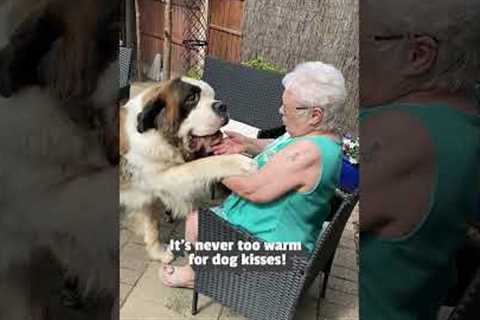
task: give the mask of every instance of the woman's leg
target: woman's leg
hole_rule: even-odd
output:
[[[190,265],[180,266],[173,266],[168,264],[162,266],[159,271],[160,278],[163,284],[170,287],[178,287],[193,288],[194,284],[194,272]],[[185,233],[185,239],[191,243],[197,242],[198,236],[198,211],[196,210],[190,213],[186,218]]]
[[[195,243],[198,239],[198,210],[194,210],[186,217],[185,234],[185,239],[191,243]]]

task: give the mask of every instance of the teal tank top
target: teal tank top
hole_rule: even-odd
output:
[[[479,192],[480,162],[480,117],[459,112],[445,105],[430,106],[405,104],[397,104],[370,109],[360,114],[361,121],[374,114],[391,110],[405,112],[419,120],[427,131],[433,143],[436,169],[434,188],[430,198],[430,206],[421,223],[409,234],[396,238],[383,237],[367,232],[360,233],[360,320],[437,320],[437,312],[454,280],[454,254],[459,248],[464,240],[466,229],[466,220],[474,211],[476,196]]]
[[[317,147],[322,159],[322,167],[321,174],[312,190],[305,192],[291,191],[270,203],[253,203],[233,193],[225,200],[220,210],[214,210],[218,214],[231,223],[246,230],[252,234],[268,242],[302,242],[302,248],[312,251],[325,219],[330,215],[330,201],[334,195],[335,189],[338,184],[341,166],[342,151],[340,143],[325,136],[315,136],[291,137],[285,134],[268,145],[263,152],[255,157],[259,168],[263,167],[275,153],[300,140],[308,140],[314,143]]]

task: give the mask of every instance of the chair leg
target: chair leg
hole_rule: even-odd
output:
[[[192,307],[192,312],[191,310],[192,315],[196,315],[198,312],[198,293],[195,289],[193,292]]]
[[[316,318],[314,319],[320,319],[320,311],[321,297],[322,293],[321,292],[322,289],[320,288],[321,286],[320,284],[319,288],[320,290],[320,295],[317,300],[316,309]],[[324,277],[322,280],[322,284],[325,279]],[[321,275],[316,276],[318,277]]]
[[[328,281],[329,275],[333,264],[334,254],[331,259],[330,259],[326,269],[324,272],[324,275],[322,283],[322,287],[320,292],[320,296],[321,298],[325,298]]]

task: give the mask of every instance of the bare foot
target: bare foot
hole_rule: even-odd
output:
[[[162,266],[159,270],[159,275],[161,280],[164,285],[169,287],[186,288],[194,288],[194,272],[190,265],[182,266],[173,266],[168,264]]]

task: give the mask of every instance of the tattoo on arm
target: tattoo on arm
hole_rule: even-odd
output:
[[[293,162],[297,161],[298,157],[299,159],[300,153],[298,152],[294,152],[296,153],[290,154],[288,155],[287,158],[289,161]]]
[[[369,145],[360,148],[360,161],[363,162],[369,162],[373,161],[376,156],[381,149],[382,147],[381,143],[377,140],[375,141]]]

